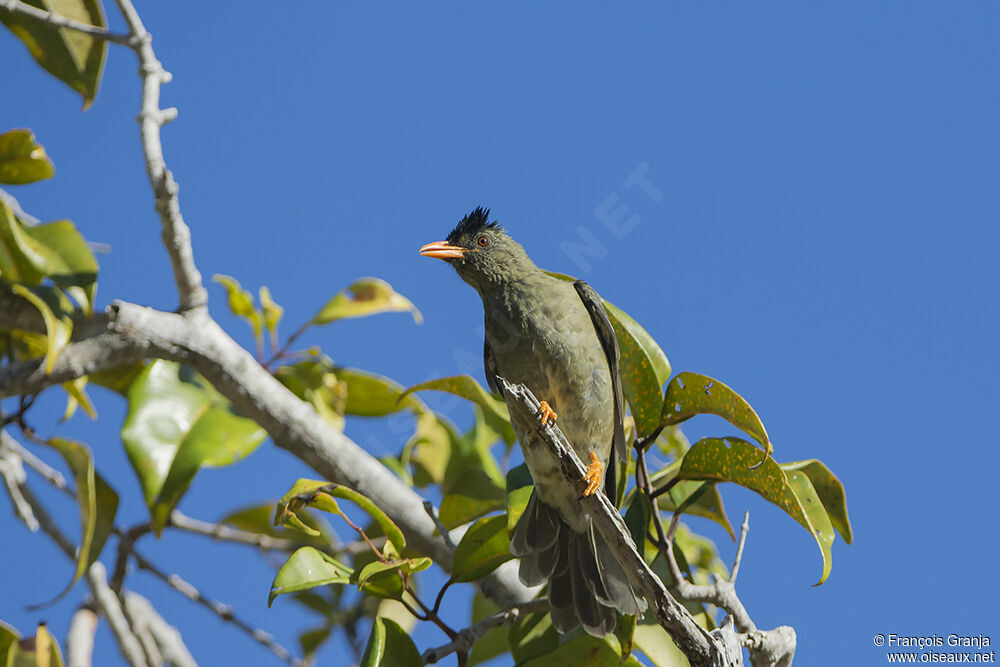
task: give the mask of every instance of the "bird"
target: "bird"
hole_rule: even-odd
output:
[[[588,461],[585,496],[595,493],[604,477],[606,495],[615,502],[617,461],[627,457],[623,420],[623,400],[617,339],[600,297],[585,281],[567,282],[538,269],[525,251],[483,207],[477,207],[460,220],[445,240],[424,245],[419,254],[446,261],[481,296],[485,322],[484,363],[487,382],[492,391],[499,392],[498,376],[512,383],[525,385],[542,403],[536,419],[545,424],[556,422],[581,460]],[[511,539],[511,553],[520,558],[519,578],[527,587],[547,583],[552,625],[563,635],[581,626],[589,635],[604,636],[616,628],[616,610],[625,615],[640,615],[647,607],[580,502],[581,497],[564,479],[553,458],[540,451],[545,445],[536,423],[511,409],[511,423],[535,485]]]

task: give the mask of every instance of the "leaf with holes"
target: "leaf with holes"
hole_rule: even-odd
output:
[[[312,324],[322,325],[341,319],[362,317],[385,312],[410,312],[417,324],[422,323],[422,316],[415,306],[406,298],[394,291],[391,285],[385,281],[377,278],[364,278],[357,281],[330,299],[311,321]]]
[[[488,574],[505,562],[514,558],[510,551],[510,541],[507,535],[507,518],[501,515],[478,519],[464,535],[456,548],[453,564],[452,577],[456,582],[470,582]]]
[[[814,459],[781,464],[782,469],[786,472],[797,470],[806,474],[811,482],[830,518],[832,525],[841,535],[848,544],[852,543],[853,535],[847,511],[844,487],[840,480],[821,461]]]
[[[350,584],[353,569],[341,563],[331,556],[313,547],[306,546],[297,550],[280,568],[273,581],[268,599],[269,608],[277,596],[302,591],[319,586],[334,584]]]
[[[54,175],[54,168],[43,147],[37,142],[33,133],[27,129],[14,129],[0,135],[0,183],[16,185],[29,183],[50,178]]]
[[[683,479],[722,482],[732,482],[756,492],[785,511],[812,535],[820,548],[823,559],[823,570],[818,584],[826,580],[832,567],[831,547],[835,537],[830,520],[808,478],[804,473],[793,471],[788,476],[774,460],[767,459],[758,469],[750,469],[759,452],[751,443],[735,438],[718,439],[711,438],[699,441],[689,450],[682,461],[678,476]]]
[[[266,436],[265,431],[252,421],[236,414],[230,403],[197,373],[174,362],[159,360],[147,366],[132,383],[128,391],[129,407],[121,433],[126,450],[139,479],[153,519],[153,526],[157,533],[161,532],[170,514],[201,467],[219,467],[233,464],[253,452]]]
[[[107,47],[106,42],[77,31],[59,28],[38,20],[15,13],[11,10],[0,8],[0,21],[24,42],[33,58],[46,70],[82,96],[84,109],[90,105],[97,93]],[[107,27],[100,0],[23,0],[28,4],[41,9],[47,10],[73,20],[98,27]]]
[[[747,401],[726,385],[712,378],[695,373],[685,372],[678,375],[670,382],[665,393],[662,412],[662,424],[667,425],[678,424],[698,414],[714,414],[725,419],[750,435],[765,448],[765,459],[771,456],[772,446],[761,420]]]

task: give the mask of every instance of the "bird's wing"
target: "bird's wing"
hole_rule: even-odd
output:
[[[500,392],[500,388],[497,379],[498,374],[497,369],[496,362],[489,344],[488,339],[484,339],[484,363],[486,379],[489,387],[492,392],[496,393]]]
[[[627,448],[625,440],[624,425],[623,394],[619,366],[619,349],[614,330],[599,296],[586,282],[579,280],[574,282],[574,286],[590,316],[608,361],[613,386],[614,404],[614,432],[612,449],[619,461],[627,460]]]

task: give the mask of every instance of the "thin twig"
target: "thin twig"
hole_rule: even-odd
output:
[[[31,506],[22,493],[21,488],[26,482],[26,474],[22,465],[19,455],[6,447],[6,440],[8,436],[3,432],[4,441],[0,441],[0,473],[12,502],[16,515],[22,520],[31,532],[37,532],[40,527],[39,522],[35,516]]]
[[[424,501],[423,506],[426,512],[434,522],[442,538],[451,549],[455,549],[455,545],[450,536],[450,532],[440,520],[438,514],[435,510],[433,504],[429,501]]]
[[[156,566],[137,551],[133,551],[133,556],[139,568],[149,572],[192,601],[208,609],[221,619],[236,626],[266,648],[280,659],[295,667],[304,667],[304,663],[292,655],[289,650],[279,643],[268,632],[253,627],[235,615],[231,606],[203,596],[197,588],[176,574],[167,574]]]
[[[122,45],[131,46],[130,35],[115,33],[102,28],[70,19],[59,14],[41,9],[18,0],[0,0],[0,8],[9,10],[13,13],[22,15],[58,28],[63,28],[86,34],[94,38],[104,40]]]
[[[525,603],[495,614],[472,626],[459,631],[454,639],[447,644],[426,650],[421,657],[425,664],[434,664],[452,653],[468,652],[479,638],[491,629],[505,625],[512,624],[525,615],[533,613],[547,611],[549,606],[547,598]]]
[[[237,529],[223,524],[208,522],[190,517],[175,509],[171,514],[168,526],[192,533],[210,537],[216,540],[238,543],[253,546],[263,551],[293,551],[304,544],[303,542]]]

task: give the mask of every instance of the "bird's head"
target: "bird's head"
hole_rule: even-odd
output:
[[[453,266],[463,280],[481,292],[490,288],[517,279],[537,269],[521,246],[508,235],[498,222],[489,220],[489,210],[478,206],[460,221],[444,241],[429,243],[420,249],[420,255],[444,260]]]

